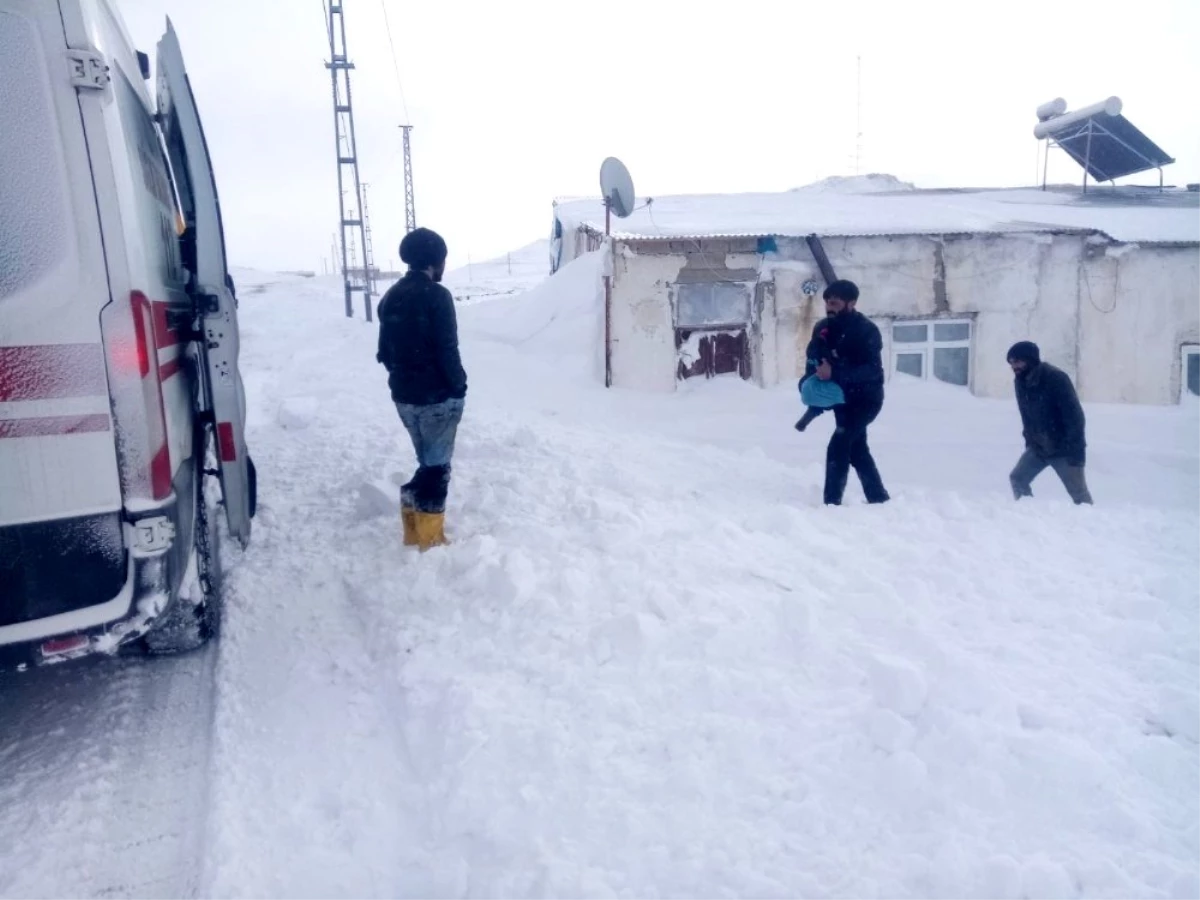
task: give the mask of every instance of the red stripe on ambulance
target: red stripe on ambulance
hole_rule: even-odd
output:
[[[34,345],[0,347],[0,402],[45,400],[108,395],[103,353],[101,344],[84,344]]]
[[[106,414],[91,414],[78,416],[61,416],[0,419],[0,439],[50,436],[89,433],[106,432],[110,430],[110,417]]]

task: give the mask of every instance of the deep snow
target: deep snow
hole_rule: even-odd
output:
[[[596,259],[585,256],[527,295],[511,296],[506,260],[470,273],[479,300],[458,309],[470,389],[446,523],[455,544],[422,556],[400,547],[394,488],[415,463],[374,358],[375,327],[342,317],[340,287],[330,281],[239,272],[244,368],[261,499],[254,543],[233,565],[216,673],[215,718],[198,893],[220,896],[1197,896],[1200,892],[1200,621],[1200,408],[1089,407],[1089,476],[1098,506],[1075,509],[1049,473],[1035,483],[1035,500],[1014,504],[1005,477],[1021,451],[1016,407],[937,385],[894,382],[871,441],[895,503],[832,509],[818,505],[828,415],[798,436],[790,427],[801,410],[793,387],[765,391],[731,380],[692,384],[671,397],[605,390],[600,385]],[[96,840],[97,826],[23,832],[21,809],[34,795],[10,785],[0,799],[0,894],[87,892],[56,863]],[[64,754],[33,764],[37,746],[0,731],[0,760],[16,779],[72,771]],[[57,801],[82,821],[91,807],[75,775]],[[85,753],[102,754],[112,735],[95,734]],[[0,682],[0,705],[22,690]]]
[[[237,571],[221,659],[212,890],[232,894],[899,896],[1191,896],[1197,892],[1198,511],[1197,408],[1089,407],[1094,510],[1073,508],[1052,476],[1037,482],[1035,502],[1013,504],[1005,478],[1021,448],[1015,407],[935,385],[894,384],[873,442],[896,503],[827,510],[817,504],[828,416],[801,437],[790,426],[800,409],[792,388],[766,392],[734,381],[692,385],[673,397],[604,391],[598,384],[596,259],[583,258],[526,296],[459,308],[470,388],[447,521],[455,545],[421,557],[400,547],[392,497],[414,462],[373,359],[375,329],[339,318],[335,292],[318,283],[280,283],[246,304],[248,382],[265,503],[256,545]],[[306,402],[309,427],[297,434],[274,424],[281,407]]]

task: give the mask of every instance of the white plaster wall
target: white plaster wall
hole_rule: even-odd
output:
[[[883,360],[886,377],[890,380],[893,375],[891,325],[895,319],[933,315],[936,309],[934,286],[936,270],[935,239],[922,236],[900,237],[857,237],[824,239],[822,243],[838,276],[855,282],[861,291],[858,309],[873,320],[880,329],[883,340]],[[800,354],[804,351],[813,324],[824,315],[823,299],[819,294],[809,299],[811,311],[806,327],[800,336]],[[804,360],[799,360],[802,373]]]
[[[854,281],[860,289],[859,311],[870,317],[909,316],[931,315],[935,312],[933,286],[935,271],[934,239],[915,235],[911,237],[870,237],[826,238],[821,242],[839,278]]]
[[[676,387],[677,358],[669,292],[686,262],[684,255],[636,255],[618,243],[613,265],[612,310],[612,369],[614,386],[639,390],[673,392]]]
[[[1200,262],[1196,248],[1122,247],[1095,247],[1082,267],[1082,283],[1079,384],[1082,397],[1093,402],[1123,402],[1171,405],[1179,400],[1180,345],[1200,340]]]
[[[1082,239],[1076,236],[1025,236],[990,236],[947,241],[943,252],[946,272],[946,297],[951,314],[976,313],[972,355],[971,390],[978,396],[1000,398],[1013,396],[1013,376],[1006,359],[1008,349],[1019,340],[1034,340],[1041,349],[1044,358],[1076,377],[1078,318],[1078,270]]]
[[[824,304],[821,296],[805,296],[801,287],[806,279],[819,278],[815,264],[809,269],[794,267],[776,269],[773,274],[775,289],[774,345],[775,350],[774,365],[764,370],[774,373],[772,383],[787,382],[801,377],[805,364],[805,350],[814,325],[824,314]],[[764,335],[768,325],[764,321]]]
[[[1179,345],[1200,341],[1200,262],[1196,248],[1122,247],[1075,235],[991,235],[967,237],[868,237],[825,239],[824,246],[839,276],[856,281],[861,291],[860,310],[875,320],[883,332],[888,378],[892,372],[891,321],[933,315],[938,312],[936,281],[939,243],[944,267],[946,315],[969,315],[975,319],[970,390],[981,397],[1012,397],[1012,375],[1005,358],[1008,348],[1017,340],[1033,340],[1041,346],[1043,357],[1071,374],[1086,402],[1175,403],[1179,394]],[[643,390],[674,391],[676,365],[670,291],[686,261],[684,254],[631,256],[618,250],[613,287],[613,364],[615,385]],[[802,282],[819,276],[812,260],[776,260],[769,256],[762,263],[760,281],[771,283],[761,312],[759,350],[753,363],[756,382],[768,386],[798,378],[803,373],[805,348],[814,323],[824,314],[821,296],[804,297]],[[730,268],[758,267],[758,254],[731,254],[724,258]]]
[[[729,253],[724,255],[725,265],[727,269],[735,270],[742,269],[758,269],[760,265],[760,258],[758,252],[748,252],[746,253]]]
[[[1121,304],[1117,298],[1118,260],[1105,255],[1101,246],[1096,257],[1080,264],[1080,371],[1083,376],[1078,386],[1081,396],[1086,392],[1117,402],[1125,392],[1124,388],[1132,389],[1133,366],[1123,356],[1134,351],[1136,316],[1136,302]]]
[[[931,317],[938,313],[937,254],[941,250],[945,286],[943,315],[971,317],[975,320],[970,389],[979,396],[1000,397],[1012,396],[1012,376],[1006,362],[1007,349],[1018,340],[1035,339],[1055,361],[1073,375],[1076,367],[1077,274],[1082,238],[1017,235],[961,237],[859,237],[828,239],[822,241],[838,276],[855,281],[861,290],[859,309],[878,324],[884,337],[884,360],[889,380],[892,375],[891,323],[897,319]],[[801,317],[778,316],[778,378],[797,378],[803,367],[803,351],[813,324],[824,313],[821,297],[803,298],[800,288],[804,278],[783,269],[774,272],[778,307],[806,302]],[[794,346],[797,354],[789,359],[783,349]]]
[[[752,377],[757,385],[768,388],[777,382],[777,340],[775,286],[773,282],[761,280],[754,287],[755,324],[751,330],[751,340],[750,351],[751,355]]]

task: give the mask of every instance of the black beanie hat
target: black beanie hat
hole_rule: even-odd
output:
[[[1040,363],[1040,352],[1038,346],[1034,343],[1030,341],[1022,341],[1013,345],[1009,350],[1007,356],[1007,361],[1024,360],[1031,364],[1035,365]]]
[[[399,252],[401,260],[413,269],[420,270],[441,265],[446,260],[448,253],[447,245],[442,237],[432,230],[425,228],[417,228],[405,236],[400,243]]]

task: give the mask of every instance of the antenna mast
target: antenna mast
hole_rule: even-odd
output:
[[[364,230],[363,192],[359,174],[350,85],[350,73],[354,68],[347,55],[343,0],[329,0],[327,28],[330,45],[330,61],[325,64],[331,75],[335,128],[335,137],[339,195],[341,260],[345,297],[345,311],[348,318],[353,316],[352,294],[362,292],[366,321],[372,321],[372,295],[370,245]],[[354,259],[356,242],[364,248],[363,268],[358,270]]]
[[[415,207],[410,138],[412,124],[403,124],[399,126],[403,133],[403,155],[405,198],[406,234],[416,229]],[[398,59],[390,25],[386,0],[380,0],[387,35],[392,56],[394,72],[404,114],[403,121],[411,123],[399,68]]]
[[[362,213],[364,237],[364,258],[365,262],[364,269],[364,279],[372,296],[375,292],[375,277],[378,270],[373,265],[373,242],[368,203],[368,184],[364,183],[362,187],[363,194],[362,199]]]
[[[406,233],[413,231],[416,227],[415,205],[413,176],[410,141],[411,125],[400,125],[403,132],[403,157],[405,197]]]
[[[862,78],[861,55],[856,58],[856,144],[855,167],[855,175],[861,175],[862,139],[863,135],[862,128]]]

